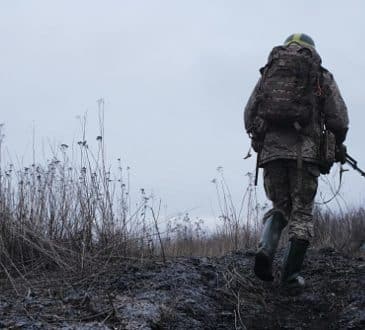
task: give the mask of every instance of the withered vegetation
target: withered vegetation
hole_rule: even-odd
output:
[[[52,150],[51,158],[45,163],[34,162],[28,166],[16,166],[2,157],[0,161],[0,281],[3,294],[0,301],[1,326],[7,327],[31,324],[35,328],[83,325],[102,329],[112,325],[121,329],[145,326],[152,329],[166,328],[173,323],[177,329],[188,321],[190,328],[245,328],[265,307],[264,293],[276,301],[262,284],[257,284],[251,273],[252,252],[256,245],[261,228],[260,220],[268,205],[259,204],[251,173],[247,174],[247,185],[239,205],[235,204],[221,167],[217,169],[217,176],[212,182],[216,190],[219,213],[216,230],[207,229],[203,219],[194,219],[184,213],[164,220],[161,214],[161,202],[142,188],[133,196],[129,168],[117,160],[115,171],[106,163],[103,126],[96,138],[94,152],[84,137],[74,145],[61,144]],[[332,211],[328,208],[318,207],[315,212],[315,237],[313,243],[314,250],[335,251],[334,260],[342,265],[346,263],[340,256],[360,257],[365,243],[365,208]],[[0,135],[0,155],[4,154],[4,134]],[[347,273],[337,265],[331,264],[341,275]],[[257,312],[247,313],[249,301]],[[311,252],[320,264],[320,254]],[[309,305],[317,298],[309,296]],[[351,277],[360,276],[355,270]],[[267,323],[259,323],[262,329]],[[274,306],[281,306],[282,300]],[[273,321],[268,317],[267,324]]]

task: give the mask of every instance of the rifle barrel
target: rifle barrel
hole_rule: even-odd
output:
[[[358,167],[357,165],[357,161],[352,157],[348,154],[346,152],[346,161],[351,167],[352,165],[352,168],[359,172],[361,175],[365,177],[365,172]]]
[[[352,157],[348,154],[346,152],[346,160],[349,160],[355,163],[357,163],[357,161]]]

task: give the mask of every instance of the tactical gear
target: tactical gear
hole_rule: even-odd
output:
[[[287,249],[284,257],[282,275],[282,284],[288,288],[293,290],[300,289],[304,288],[305,284],[304,278],[299,275],[309,243],[307,240],[304,240],[295,238],[291,238]]]
[[[259,247],[255,257],[255,261],[254,272],[261,280],[266,281],[273,281],[272,268],[273,259],[278,245],[281,233],[287,222],[281,212],[274,212],[266,219],[259,244]]]
[[[347,150],[346,146],[343,144],[336,146],[335,155],[335,159],[336,161],[342,163],[340,164],[345,164],[346,160]]]
[[[323,127],[321,134],[320,147],[319,151],[320,155],[319,156],[319,160],[320,164],[319,165],[321,173],[322,174],[327,174],[329,173],[331,168],[335,162],[336,160],[336,140],[334,134],[323,126],[324,125],[320,125]]]
[[[249,131],[251,138],[252,143],[251,144],[255,152],[259,153],[261,151],[266,131],[266,123],[261,117],[257,116],[253,121],[252,126],[249,130]]]
[[[261,168],[271,161],[280,159],[297,160],[298,156],[298,150],[301,150],[302,161],[320,165],[321,152],[320,151],[322,128],[320,114],[324,114],[324,120],[327,130],[334,134],[337,145],[344,142],[349,122],[346,106],[335,81],[331,73],[322,68],[322,79],[321,86],[322,92],[321,101],[321,111],[316,107],[312,119],[309,124],[302,129],[301,134],[301,141],[298,140],[298,132],[292,127],[268,127],[262,139],[259,164]],[[261,96],[260,89],[262,77],[256,85],[246,105],[244,114],[245,128],[248,133],[254,129],[254,122],[259,117],[258,112],[258,104]],[[292,47],[300,48],[301,46],[292,43]],[[301,148],[297,148],[299,143],[301,143]]]
[[[287,287],[303,288],[304,280],[299,274],[310,239],[313,235],[312,211],[317,190],[323,152],[329,164],[335,153],[329,146],[344,143],[349,124],[346,106],[332,74],[321,66],[321,59],[316,51],[313,40],[308,36],[301,34],[289,36],[284,46],[275,47],[270,54],[268,62],[265,67],[260,70],[261,76],[249,99],[244,112],[245,127],[258,151],[258,166],[264,167],[264,182],[266,195],[273,203],[273,209],[268,212],[255,260],[254,273],[264,281],[273,281],[272,268],[273,260],[282,230],[290,217],[289,232],[290,242],[284,261],[282,276],[282,283]],[[357,169],[356,161],[346,158],[350,165]],[[327,141],[322,146],[321,142],[325,132]]]
[[[258,115],[265,119],[269,125],[274,126],[289,127],[293,127],[294,124],[301,127],[306,126],[311,120],[314,109],[317,104],[317,98],[316,89],[320,79],[321,71],[321,58],[315,50],[309,47],[293,47],[290,45],[276,47],[271,51],[267,65],[261,69],[262,77],[259,94],[261,99],[258,105]]]
[[[309,36],[303,33],[298,33],[290,35],[286,40],[285,39],[284,45],[287,45],[291,43],[297,43],[304,46],[309,46],[314,48],[315,46],[315,44],[312,38]]]

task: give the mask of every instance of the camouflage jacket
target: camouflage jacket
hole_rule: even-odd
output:
[[[322,81],[321,86],[322,92],[321,101],[317,103],[317,108],[314,112],[310,123],[302,129],[300,135],[294,128],[274,128],[266,127],[263,139],[263,143],[259,159],[259,166],[263,166],[268,162],[279,159],[297,159],[299,151],[303,161],[314,163],[319,163],[320,143],[321,130],[320,119],[321,112],[324,116],[324,120],[327,128],[335,135],[337,145],[344,142],[348,128],[349,121],[346,106],[335,81],[331,73],[323,68],[322,71]],[[260,79],[256,85],[249,99],[244,112],[244,119],[246,131],[249,133],[251,129],[257,120],[257,106],[259,94]]]

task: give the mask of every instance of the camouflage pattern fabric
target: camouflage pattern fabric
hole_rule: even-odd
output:
[[[343,143],[346,137],[349,122],[346,106],[335,81],[331,73],[322,67],[317,86],[313,86],[313,92],[318,96],[310,123],[299,131],[292,127],[270,127],[258,112],[259,104],[263,97],[260,90],[261,78],[257,83],[247,103],[244,114],[245,128],[249,134],[255,133],[256,139],[253,139],[253,146],[256,152],[260,148],[259,161],[259,166],[264,168],[264,184],[267,197],[273,202],[273,209],[266,214],[264,220],[274,211],[280,211],[285,217],[289,224],[289,235],[294,238],[309,240],[313,235],[312,213],[320,172],[320,160],[321,114],[323,114],[326,127],[335,137],[335,142],[339,145]],[[297,44],[293,44],[289,47],[302,47]]]
[[[298,170],[296,161],[277,160],[269,163],[264,167],[264,185],[266,194],[273,204],[273,208],[264,216],[264,222],[273,212],[278,211],[284,215],[289,225],[289,234],[290,238],[297,238],[309,241],[313,235],[313,227],[312,214],[314,203],[314,199],[317,191],[318,183],[318,177],[320,173],[318,166],[308,163],[303,163],[302,169]]]
[[[320,152],[319,148],[320,144],[320,107],[325,116],[325,122],[328,129],[335,135],[337,144],[341,144],[345,139],[348,128],[348,118],[347,109],[336,83],[331,73],[322,67],[322,79],[320,87],[321,96],[321,100],[314,112],[310,123],[302,129],[300,135],[294,128],[265,127],[265,132],[262,143],[262,149],[260,153],[259,164],[262,167],[269,162],[279,159],[289,159],[294,160],[298,158],[298,153],[301,153],[302,160],[308,162],[318,164],[319,160]],[[260,101],[260,79],[253,91],[245,108],[244,117],[246,131],[250,132],[254,126],[263,126],[257,113],[258,104]],[[298,45],[293,43],[293,47],[301,47]],[[313,89],[313,93],[319,92]]]

